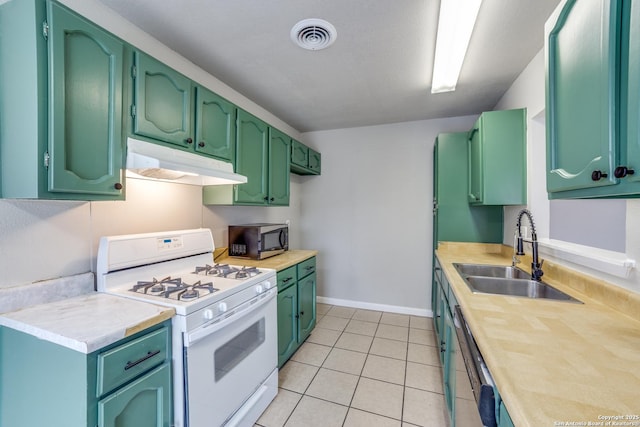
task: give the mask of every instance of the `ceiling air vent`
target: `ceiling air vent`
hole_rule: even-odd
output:
[[[334,42],[337,37],[337,33],[335,27],[324,19],[305,19],[297,23],[291,30],[290,35],[292,40],[299,46],[305,49],[312,50],[320,50],[329,47]]]

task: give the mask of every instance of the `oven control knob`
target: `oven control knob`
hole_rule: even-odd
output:
[[[256,292],[256,294],[260,294],[264,292],[264,289],[262,284],[258,284],[255,288]]]
[[[218,308],[221,313],[225,313],[228,309],[227,303],[225,302],[221,302],[218,306]]]
[[[212,320],[214,316],[213,310],[209,309],[205,309],[203,313],[203,318],[206,320]]]
[[[271,281],[265,281],[264,283],[263,281],[264,288],[267,290],[271,289],[272,285],[270,282]]]

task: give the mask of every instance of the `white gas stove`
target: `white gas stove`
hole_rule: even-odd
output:
[[[98,291],[159,305],[173,307],[177,314],[172,321],[173,362],[175,407],[175,427],[189,426],[193,427],[227,425],[252,425],[277,392],[277,346],[276,279],[274,270],[213,263],[214,242],[209,229],[196,229],[167,232],[101,237],[97,260],[97,285]],[[215,399],[206,399],[213,394]]]

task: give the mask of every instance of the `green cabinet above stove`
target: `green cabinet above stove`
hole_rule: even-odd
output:
[[[2,32],[0,39],[0,156],[2,179],[2,197],[11,198],[71,199],[82,200],[115,200],[124,198],[122,99],[124,67],[124,43],[114,36],[55,2],[36,0],[15,0],[0,5],[0,25]]]

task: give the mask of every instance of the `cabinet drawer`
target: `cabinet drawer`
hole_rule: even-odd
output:
[[[277,273],[277,282],[278,292],[280,292],[292,285],[296,283],[297,279],[297,269],[295,265]]]
[[[169,330],[167,326],[158,330],[114,348],[98,355],[97,366],[97,397],[101,396],[122,385],[152,368],[159,365],[168,359],[169,339]]]
[[[297,265],[297,274],[299,280],[307,276],[316,271],[316,257],[311,258],[302,262]]]

